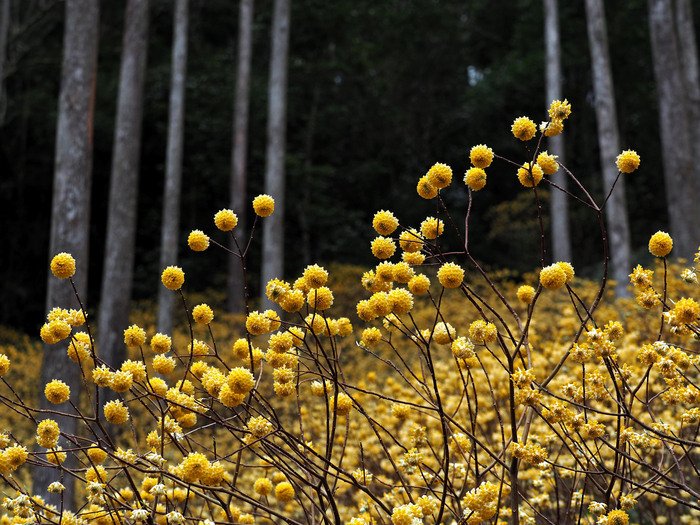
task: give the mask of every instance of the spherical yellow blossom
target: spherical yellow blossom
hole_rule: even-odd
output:
[[[528,285],[523,285],[518,288],[517,292],[517,296],[520,301],[526,304],[531,304],[534,299],[536,291],[532,286]]]
[[[207,249],[210,241],[208,236],[200,230],[193,230],[188,237],[188,244],[191,249],[198,252],[203,251]]]
[[[391,283],[393,280],[393,263],[386,261],[378,264],[375,269],[375,273],[378,279],[379,279],[385,283]]]
[[[260,438],[272,432],[274,428],[272,424],[269,420],[262,416],[250,418],[247,424],[248,429],[255,438]]]
[[[58,404],[63,403],[69,399],[70,393],[70,387],[62,381],[57,379],[54,379],[46,385],[44,393],[48,401],[54,404]]]
[[[497,337],[497,330],[494,324],[486,322],[482,320],[478,320],[473,322],[472,322],[469,328],[469,334],[472,341],[481,344],[488,344],[495,341]]]
[[[452,171],[449,166],[441,163],[435,163],[426,174],[428,181],[434,188],[441,189],[446,187],[450,184],[452,177]]]
[[[406,504],[395,507],[392,512],[391,519],[393,525],[411,525],[417,522],[422,522],[423,513],[421,507],[415,504]]]
[[[693,298],[684,298],[677,300],[671,312],[678,323],[685,324],[694,323],[700,315],[700,306]]]
[[[204,454],[196,452],[190,452],[179,465],[182,480],[186,482],[195,482],[199,480],[203,472],[204,472],[210,463]]]
[[[402,232],[399,237],[399,242],[402,249],[407,252],[416,252],[420,251],[423,245],[423,242],[420,235],[417,230],[411,229]]]
[[[153,359],[152,364],[155,372],[163,375],[167,375],[171,373],[174,369],[176,364],[175,360],[171,357],[167,357],[163,355],[156,355]]]
[[[109,383],[109,387],[116,392],[120,392],[120,393],[128,391],[132,387],[133,383],[133,377],[130,373],[122,371],[118,371],[111,374]]]
[[[94,383],[98,386],[102,387],[106,387],[110,385],[112,373],[110,369],[105,365],[101,365],[101,366],[93,369],[92,374],[92,378]]]
[[[6,354],[0,354],[0,376],[4,375],[9,370],[10,364],[10,360]]]
[[[249,370],[239,367],[235,367],[229,373],[227,379],[227,383],[232,392],[241,395],[246,394],[254,388],[255,384],[255,380],[253,375]]]
[[[437,189],[429,181],[427,175],[420,178],[417,185],[417,191],[420,196],[425,199],[431,199],[437,196]]]
[[[275,488],[275,496],[279,501],[284,502],[288,502],[292,500],[295,494],[294,487],[287,481],[278,484]]]
[[[399,315],[407,314],[414,306],[413,296],[410,291],[400,288],[391,290],[388,294],[388,299],[392,313]]]
[[[265,194],[261,194],[256,197],[253,201],[253,207],[256,214],[261,217],[266,217],[272,214],[274,210],[274,199],[270,196]]]
[[[146,334],[144,330],[136,325],[132,325],[124,331],[124,341],[127,347],[133,348],[137,348],[144,344],[146,339]]]
[[[273,378],[274,382],[281,383],[290,383],[295,379],[295,375],[294,371],[290,369],[285,366],[281,367],[275,368],[273,372]]]
[[[42,420],[37,427],[36,440],[38,445],[45,448],[53,448],[57,446],[60,433],[59,426],[56,421],[50,419]]]
[[[553,119],[563,120],[567,118],[571,113],[571,106],[566,98],[564,101],[556,100],[553,101],[550,106],[549,113],[550,118]]]
[[[69,315],[67,319],[66,319],[69,324],[74,327],[78,327],[83,325],[86,321],[86,319],[84,311],[80,309],[79,310],[71,309],[69,311]]]
[[[416,274],[408,283],[408,289],[415,295],[421,295],[425,294],[429,290],[430,284],[430,280],[426,275],[422,274]]]
[[[605,523],[608,525],[629,525],[629,516],[625,511],[621,510],[613,510],[608,513],[606,517],[607,517],[607,521]]]
[[[631,150],[625,150],[617,157],[616,164],[620,172],[625,173],[630,173],[634,171],[639,167],[641,160],[639,155],[635,151]]]
[[[425,255],[419,252],[405,252],[405,250],[402,254],[402,261],[412,266],[420,265],[424,263],[425,259]]]
[[[374,256],[380,259],[387,259],[391,257],[395,252],[396,248],[395,243],[392,239],[385,237],[379,236],[372,241],[371,246],[371,250]]]
[[[433,340],[437,343],[443,345],[451,344],[456,337],[456,331],[452,325],[448,323],[440,322],[435,325],[433,332]]]
[[[410,405],[402,403],[393,403],[391,409],[392,417],[401,421],[405,420],[409,416],[411,409]]]
[[[0,453],[0,468],[5,471],[13,472],[25,463],[28,457],[28,452],[26,447],[16,444],[7,448]]]
[[[539,153],[536,162],[541,168],[545,175],[551,175],[558,171],[559,167],[557,160],[558,156],[556,155],[551,155],[546,151]]]
[[[168,266],[163,270],[161,277],[162,282],[165,287],[171,290],[177,290],[181,288],[184,282],[185,277],[184,273],[182,269],[176,266]]]
[[[566,283],[567,275],[563,268],[557,264],[553,264],[543,268],[540,273],[540,282],[542,286],[548,289],[553,290],[560,288]]]
[[[522,185],[526,187],[534,187],[538,185],[541,181],[543,177],[543,170],[538,164],[534,164],[530,169],[530,163],[524,163],[522,167],[518,169],[518,178]]]
[[[290,284],[280,279],[274,278],[269,281],[266,287],[266,295],[272,302],[279,303],[291,289]]]
[[[381,292],[377,292],[372,295],[368,301],[369,305],[372,310],[374,317],[379,317],[388,315],[391,311],[391,304],[388,293],[383,291]]]
[[[664,257],[668,255],[672,249],[673,245],[673,241],[668,233],[662,231],[658,231],[650,238],[649,245],[649,250],[655,257]]]
[[[375,327],[371,327],[363,330],[361,338],[361,343],[365,346],[369,347],[375,345],[381,341],[381,331]]]
[[[229,408],[238,406],[244,402],[245,398],[245,394],[237,394],[230,389],[227,383],[224,383],[221,387],[219,393],[218,399],[224,406],[231,407]]]
[[[97,464],[104,462],[107,457],[107,452],[98,446],[95,444],[88,448],[86,452],[92,463]]]
[[[356,304],[356,311],[359,318],[364,321],[367,322],[371,321],[377,317],[373,307],[369,301],[370,300],[362,300]]]
[[[347,317],[342,317],[337,319],[337,323],[338,335],[341,337],[347,337],[353,333],[353,329],[352,325],[350,321]]]
[[[541,129],[546,137],[552,137],[560,134],[563,130],[563,121],[560,119],[553,119],[552,121],[543,123]]]
[[[263,314],[258,311],[254,311],[249,313],[246,319],[246,328],[249,333],[253,335],[260,335],[271,331],[270,325],[270,321]]]
[[[464,271],[461,267],[454,263],[445,263],[440,268],[437,275],[440,283],[447,288],[456,288],[461,286],[464,278]]]
[[[166,382],[162,379],[158,377],[151,377],[148,381],[148,386],[151,391],[158,396],[164,396],[168,390],[168,386]]]
[[[395,231],[399,224],[398,219],[389,211],[381,210],[374,215],[373,222],[373,227],[378,234],[382,236],[386,236],[390,235]]]
[[[303,277],[307,285],[311,288],[317,288],[325,285],[327,281],[328,277],[328,273],[325,269],[315,263],[314,265],[307,266],[303,273]]]
[[[328,309],[332,306],[334,299],[332,291],[328,288],[324,286],[321,286],[310,291],[307,297],[308,304],[312,308],[320,311]]]
[[[40,331],[40,336],[45,343],[49,344],[53,344],[67,338],[71,332],[71,326],[65,321],[61,319],[56,319],[43,325]]]
[[[50,265],[51,271],[55,277],[62,279],[69,278],[74,275],[76,268],[76,261],[69,253],[62,252],[53,257]]]
[[[291,332],[281,332],[271,335],[268,340],[268,344],[270,349],[274,352],[280,353],[284,353],[288,351],[293,347],[294,341],[294,337]],[[248,351],[246,346],[246,357]],[[244,342],[246,341],[242,340]]]
[[[308,327],[314,335],[328,335],[328,327],[326,323],[326,319],[321,314],[313,313],[306,316],[305,321]]]
[[[171,349],[172,341],[170,337],[164,334],[158,333],[151,338],[150,345],[153,351],[157,354],[162,354],[166,353]]]
[[[122,363],[121,367],[121,371],[131,374],[133,378],[133,381],[137,382],[144,381],[147,376],[146,372],[146,368],[143,362],[131,360],[127,360]]]
[[[352,399],[348,395],[343,392],[339,392],[337,398],[337,404],[334,404],[334,398],[331,398],[331,410],[335,409],[335,412],[340,416],[347,416],[350,412],[352,408]]]
[[[285,294],[283,299],[279,303],[283,310],[291,313],[299,311],[303,307],[305,299],[304,294],[301,290],[295,289]]]
[[[109,402],[104,405],[104,411],[105,419],[109,422],[113,424],[120,424],[124,423],[128,420],[129,414],[127,407],[119,400],[115,400]]]
[[[90,348],[91,350],[90,338],[88,334],[84,332],[78,332],[73,337],[67,349],[67,354],[69,358],[75,362],[85,362],[91,355]]]
[[[432,217],[427,217],[421,224],[420,228],[423,236],[428,239],[435,239],[443,233],[444,229],[444,224],[442,220]]]
[[[464,179],[465,184],[473,191],[478,191],[484,188],[487,180],[487,175],[485,171],[481,168],[475,167],[471,167],[466,173]]]
[[[399,283],[403,284],[408,283],[415,273],[413,269],[405,262],[401,261],[393,265],[393,280]]]
[[[271,493],[273,486],[272,482],[266,478],[258,478],[254,484],[254,491],[258,494],[262,496],[266,496]]]
[[[203,303],[194,307],[192,311],[192,315],[195,322],[199,324],[210,324],[214,317],[214,314],[212,310],[208,305]]]
[[[269,327],[268,332],[278,330],[281,324],[281,321],[278,313],[275,310],[269,309],[263,312],[263,316],[267,319],[269,323]]]
[[[451,350],[454,357],[458,359],[468,359],[474,357],[474,344],[469,340],[465,337],[458,337],[452,342],[451,346]]]
[[[214,219],[215,224],[217,228],[223,231],[229,231],[233,229],[237,225],[238,221],[237,215],[233,211],[229,209],[222,209],[215,214]]]
[[[568,262],[560,262],[554,263],[557,265],[563,270],[566,276],[565,284],[567,284],[574,278],[575,272],[573,266]]]
[[[527,141],[531,139],[535,136],[537,130],[537,126],[532,120],[524,116],[516,118],[512,125],[511,130],[514,136],[522,141]]]
[[[492,162],[494,155],[493,150],[485,145],[482,144],[472,147],[470,151],[470,161],[474,167],[483,169],[488,167]]]

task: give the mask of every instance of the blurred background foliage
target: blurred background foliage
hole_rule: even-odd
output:
[[[435,161],[451,165],[456,179],[445,196],[457,225],[463,224],[468,192],[461,183],[471,146],[485,142],[500,155],[521,163],[528,157],[523,145],[510,134],[510,124],[523,114],[538,122],[545,119],[543,11],[541,0],[486,1],[404,0],[294,0],[292,9],[288,96],[286,258],[287,278],[294,278],[310,262],[374,265],[368,244],[374,236],[370,220],[378,209],[391,209],[404,225],[415,226],[434,211],[434,202],[418,201],[414,185]],[[39,0],[20,3],[15,18],[25,24],[10,36],[0,131],[0,204],[2,245],[0,322],[36,333],[43,320],[49,233],[57,103],[60,81],[64,2]],[[228,205],[238,5],[230,0],[191,0],[187,80],[180,260],[193,289],[224,286],[226,256],[218,250],[199,258],[187,250],[186,233],[197,227],[223,242],[214,230],[213,214]],[[667,224],[646,3],[642,0],[605,3],[622,149],[633,148],[642,156],[642,168],[628,178],[627,193],[635,263],[645,261],[648,235]],[[165,158],[173,10],[169,0],[152,0],[140,180],[134,300],[153,298],[159,284],[159,239]],[[508,268],[517,275],[538,266],[539,234],[531,195],[523,193],[511,165],[498,161],[489,170],[487,187],[475,195],[470,241],[471,252],[489,268]],[[94,138],[94,157],[88,305],[98,304],[104,247],[108,192],[125,1],[102,1]],[[563,92],[574,108],[565,130],[568,167],[601,199],[601,180],[583,2],[560,2]],[[257,0],[255,10],[248,183],[251,200],[263,187],[271,0]],[[573,262],[579,274],[593,276],[600,270],[601,250],[595,223],[586,209],[571,205]],[[251,267],[259,268],[259,244],[254,244]]]

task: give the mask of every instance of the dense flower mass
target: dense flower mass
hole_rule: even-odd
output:
[[[423,198],[428,200],[433,198],[437,196],[438,189],[430,183],[427,175],[419,179],[417,186],[417,191],[419,195]]]
[[[473,147],[470,151],[470,161],[474,167],[483,169],[488,167],[491,165],[494,155],[493,150],[485,145],[481,144]]]
[[[537,158],[536,162],[541,168],[544,174],[548,175],[552,175],[559,169],[559,165],[557,161],[558,156],[549,154],[545,151],[539,154]]]
[[[560,288],[567,282],[567,275],[564,269],[558,264],[555,264],[542,268],[540,275],[540,282],[544,288],[552,290]]]
[[[527,141],[531,139],[535,136],[537,129],[536,124],[530,119],[526,117],[517,117],[512,125],[511,130],[514,136],[522,141]]]
[[[387,259],[391,257],[395,252],[396,246],[393,240],[389,238],[380,236],[374,239],[371,244],[371,250],[374,256],[380,259]]]
[[[70,387],[62,381],[57,379],[54,379],[46,385],[44,392],[47,400],[54,404],[61,404],[68,400],[70,395]]]
[[[533,302],[535,295],[535,290],[532,286],[528,285],[523,285],[518,288],[517,292],[517,296],[520,301],[526,304],[530,304]]]
[[[71,277],[74,275],[76,268],[76,261],[70,254],[63,252],[56,255],[52,260],[50,265],[53,275],[59,279],[63,279]]]
[[[373,227],[377,233],[382,236],[386,236],[390,235],[395,231],[399,224],[398,220],[391,211],[380,210],[374,215],[373,222]]]
[[[673,245],[673,241],[669,234],[662,231],[658,231],[650,238],[649,245],[649,252],[657,257],[665,257],[671,252]]]
[[[209,246],[210,241],[208,236],[200,230],[193,230],[188,237],[188,244],[191,249],[198,252],[206,250]]]
[[[272,214],[274,210],[275,200],[270,196],[265,194],[261,194],[256,197],[253,201],[253,207],[256,214],[261,217],[266,217]]]
[[[478,191],[484,188],[486,184],[487,177],[486,172],[481,168],[477,167],[473,167],[466,171],[464,179],[465,184],[473,191]]]
[[[550,104],[549,114],[550,118],[554,120],[564,120],[568,118],[571,113],[571,105],[569,104],[567,99],[563,100],[565,101],[555,100]]]
[[[540,183],[543,177],[543,169],[537,164],[530,166],[530,163],[525,163],[518,170],[517,176],[521,184],[526,187],[535,187]]]
[[[456,288],[462,285],[464,277],[464,270],[459,266],[454,263],[445,263],[440,268],[437,275],[440,282],[445,288]]]
[[[452,171],[450,167],[445,164],[439,163],[435,163],[426,174],[428,181],[434,188],[441,189],[445,188],[450,184],[452,177]]]
[[[136,325],[132,325],[124,331],[124,342],[127,347],[137,348],[144,344],[146,340],[146,334],[144,329]]]
[[[171,290],[177,290],[181,288],[184,283],[184,273],[180,267],[174,266],[167,266],[163,271],[161,277],[162,282],[165,287]]]
[[[631,150],[625,150],[617,157],[616,164],[620,172],[625,173],[630,173],[634,171],[639,167],[641,159],[639,155],[635,151]]]
[[[223,209],[215,214],[214,219],[215,224],[217,228],[223,231],[229,231],[236,227],[238,220],[237,216],[232,210],[228,209]]]
[[[192,313],[193,318],[197,324],[210,324],[214,317],[214,314],[211,308],[206,304],[199,304],[193,308]]]

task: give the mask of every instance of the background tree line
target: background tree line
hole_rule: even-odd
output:
[[[336,261],[372,264],[369,253],[370,220],[389,195],[393,210],[406,225],[417,222],[428,212],[411,207],[416,181],[435,161],[450,164],[459,179],[468,166],[468,148],[484,141],[500,155],[520,160],[524,151],[508,132],[514,118],[526,114],[539,121],[546,115],[544,13],[541,0],[519,0],[498,6],[486,1],[397,0],[388,2],[296,0],[291,3],[291,26],[287,68],[286,153],[285,274],[293,277],[308,263]],[[0,322],[35,332],[43,321],[46,290],[43,280],[50,255],[51,207],[66,3],[53,0],[2,0],[6,23],[0,97],[0,211],[3,217]],[[211,227],[213,212],[231,205],[230,190],[233,116],[237,61],[239,3],[226,0],[190,0],[182,152],[182,186],[178,240],[179,262],[196,288],[225,286],[227,257],[215,251],[204,257],[192,257],[184,241],[191,228]],[[632,264],[646,257],[645,241],[653,230],[671,228],[663,174],[672,146],[661,141],[657,92],[673,97],[657,80],[671,74],[657,70],[662,64],[678,74],[688,69],[687,41],[679,41],[676,65],[652,52],[653,19],[648,16],[661,4],[683,14],[667,27],[698,20],[698,9],[690,13],[690,1],[637,0],[605,5],[606,28],[621,149],[634,147],[642,156],[642,168],[626,181],[625,195],[630,228]],[[155,298],[159,282],[164,177],[166,173],[175,1],[149,1],[138,169],[132,298]],[[99,2],[99,32],[93,111],[91,188],[89,245],[88,309],[96,309],[106,288],[129,284],[104,282],[110,181],[116,148],[115,137],[127,2]],[[569,99],[574,111],[565,131],[566,165],[603,194],[595,96],[585,2],[560,2],[561,96]],[[533,270],[539,262],[527,247],[537,242],[534,211],[508,165],[491,168],[487,190],[479,194],[473,216],[482,233],[472,235],[473,250],[485,264],[520,272]],[[253,14],[246,185],[249,198],[264,191],[268,89],[274,2],[257,0]],[[569,209],[572,261],[580,274],[592,275],[601,269],[594,234],[578,224],[576,207]],[[697,174],[680,164],[681,188],[691,197]],[[465,189],[448,194],[456,208],[467,199]],[[260,267],[260,244],[255,244],[251,265]],[[677,131],[680,117],[671,115],[665,122]]]

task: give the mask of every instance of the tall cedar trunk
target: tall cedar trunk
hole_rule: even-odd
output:
[[[694,161],[693,136],[696,132],[697,120],[691,121],[693,112],[690,100],[691,90],[687,89],[683,71],[686,66],[692,68],[692,64],[686,64],[680,46],[681,41],[677,33],[671,0],[649,0],[648,5],[654,71],[658,97],[663,167],[671,235],[674,240],[673,256],[690,257],[697,249],[700,236],[696,227],[700,222],[700,211],[695,202],[700,191],[699,169]]]
[[[284,220],[285,198],[285,161],[287,69],[290,25],[290,0],[275,0],[272,31],[272,53],[269,73],[267,142],[265,180],[265,192],[275,199],[275,212],[263,220],[263,243],[261,285],[261,296],[265,298],[265,291],[268,281],[274,278],[284,279]]]
[[[188,22],[188,0],[177,0],[175,6],[174,29],[174,38],[172,50],[172,65],[165,181],[164,188],[160,262],[161,269],[177,263],[182,169],[185,99],[185,86],[187,62]],[[159,332],[168,334],[172,332],[174,312],[174,294],[162,285],[159,289],[157,326]]]
[[[2,4],[0,7],[0,126],[3,125],[6,105],[3,98],[5,94],[4,89],[4,82],[5,64],[7,48],[7,40],[9,27],[10,9],[10,0],[2,0]]]
[[[148,18],[149,0],[129,0],[126,9],[116,120],[111,171],[105,253],[99,311],[98,337],[100,356],[109,364],[118,368],[125,357],[123,334],[128,325],[133,275],[134,248],[137,216],[137,202],[144,81],[148,41]]]
[[[562,100],[561,90],[562,80],[560,50],[560,38],[557,0],[544,0],[545,25],[544,29],[546,53],[546,100],[547,108],[553,100]],[[572,261],[569,227],[568,198],[564,192],[552,189],[551,194],[551,211],[552,255],[554,261]],[[560,163],[565,164],[565,151],[563,133],[548,139],[548,147],[549,153],[557,156]],[[568,180],[563,171],[559,170],[551,177],[552,181],[560,187],[566,190]]]
[[[602,0],[586,0],[587,27],[591,59],[601,165],[605,195],[609,191],[618,175],[616,159],[620,151],[613,83],[609,53],[604,9]],[[620,177],[612,194],[606,205],[605,210],[612,273],[611,277],[616,281],[616,291],[619,296],[629,296],[628,283],[628,276],[631,270],[629,221],[626,210],[625,185],[624,177]]]
[[[700,68],[697,44],[693,22],[693,16],[690,0],[676,0],[676,21],[680,53],[682,64],[681,70],[684,75],[687,99],[686,104],[690,126],[689,132],[693,149],[693,158],[697,159],[700,154]],[[698,177],[698,167],[694,177]]]
[[[50,242],[50,257],[60,252],[71,253],[78,264],[73,280],[84,304],[87,300],[87,281],[93,136],[93,113],[97,66],[99,3],[95,0],[66,0],[61,87],[59,96]],[[66,342],[45,346],[41,369],[41,386],[58,377],[71,387],[71,400],[77,404],[81,385],[79,367],[66,357]],[[56,306],[67,308],[81,308],[69,282],[57,279],[49,273],[46,302],[46,312]],[[47,485],[56,479],[56,469],[35,468],[33,475],[34,494],[43,496],[48,504],[60,505],[60,497],[46,492]],[[77,433],[77,419],[56,414],[50,415],[60,426],[62,432],[69,435]],[[66,487],[64,501],[67,508],[72,508],[75,480],[72,476],[65,476],[63,482]],[[55,409],[44,397],[40,395],[40,408]],[[59,443],[65,448],[72,446],[62,438]],[[60,411],[69,411],[71,407],[61,407]],[[70,458],[67,467],[74,466]]]
[[[236,86],[234,109],[234,121],[232,155],[231,190],[231,206],[238,218],[238,224],[235,230],[238,241],[244,243],[247,238],[247,225],[246,216],[248,203],[246,186],[249,110],[249,99],[252,53],[253,19],[254,0],[241,0],[239,12],[237,69]],[[243,269],[240,258],[232,255],[229,258],[228,287],[228,310],[233,313],[239,313],[244,310],[245,302],[245,287]],[[231,241],[231,249],[236,253],[237,247]]]

